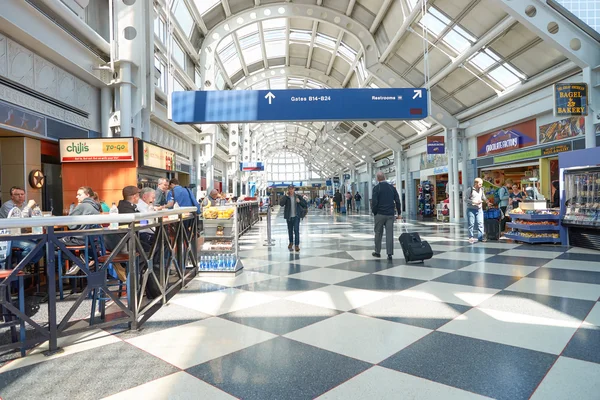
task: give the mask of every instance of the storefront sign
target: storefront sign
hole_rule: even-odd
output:
[[[563,152],[570,151],[572,150],[572,145],[570,141],[569,142],[561,144],[542,148],[542,156],[549,156]]]
[[[434,174],[436,175],[440,174],[444,174],[448,173],[448,166],[442,166],[444,167],[440,167],[434,168]]]
[[[333,177],[333,181],[334,183],[338,183],[340,182],[340,178],[338,177]]]
[[[45,136],[46,134],[46,118],[11,104],[0,102],[0,125],[3,125],[20,129]]]
[[[588,115],[588,107],[587,103],[588,97],[588,86],[584,83],[559,83],[554,85],[554,116],[559,117],[584,116]]]
[[[530,120],[501,130],[477,137],[478,157],[486,156],[505,152],[531,146],[536,144],[536,120]]]
[[[29,175],[29,179],[28,180],[31,187],[37,189],[41,189],[44,185],[45,181],[45,177],[42,171],[38,169],[34,170],[32,170]]]
[[[139,158],[140,166],[155,168],[168,171],[173,171],[175,166],[175,156],[174,152],[168,150],[151,144],[149,143],[140,141],[140,147],[139,151],[143,156]]]
[[[241,163],[240,164],[240,171],[247,171],[245,172],[254,171],[264,171],[264,164],[261,162],[243,162]]]
[[[503,156],[498,156],[493,158],[495,164],[516,161],[533,158],[539,158],[542,153],[541,149],[536,149],[532,150]]]
[[[133,138],[100,138],[96,139],[60,139],[60,154],[61,162],[91,162],[134,161],[133,142]]]
[[[575,137],[585,134],[585,117],[573,117],[564,119],[548,124],[540,126],[539,131],[539,143],[541,144]]]
[[[323,185],[320,183],[313,183],[312,186],[314,188],[319,188]]]
[[[444,154],[445,152],[445,140],[444,136],[430,136],[428,137],[427,138],[427,154]]]
[[[422,170],[440,167],[447,166],[448,164],[448,154],[433,154],[421,153],[420,162],[420,169]]]
[[[326,186],[332,186],[332,181],[330,180],[326,180]]]

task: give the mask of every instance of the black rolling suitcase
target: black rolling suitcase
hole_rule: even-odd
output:
[[[430,245],[427,241],[422,241],[418,233],[409,233],[405,225],[406,232],[400,235],[399,239],[406,262],[421,262],[433,257],[433,252]]]
[[[484,222],[484,230],[487,240],[498,241],[500,238],[500,221],[496,219],[485,219]]]

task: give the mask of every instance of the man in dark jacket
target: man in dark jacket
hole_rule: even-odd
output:
[[[375,237],[375,251],[371,254],[375,257],[380,257],[381,246],[384,225],[386,232],[386,247],[388,259],[392,259],[394,239],[393,226],[395,218],[395,211],[397,211],[397,218],[401,219],[401,209],[399,195],[395,187],[385,181],[385,176],[383,172],[379,171],[377,175],[378,184],[373,188],[372,197],[372,210],[375,221],[374,225]]]
[[[342,196],[338,189],[336,191],[333,197],[333,201],[336,207],[336,212],[340,213],[340,207],[342,200]]]
[[[299,226],[300,220],[305,214],[308,206],[303,197],[295,194],[295,187],[291,184],[288,188],[288,194],[284,196],[280,199],[280,206],[284,207],[284,217],[287,223],[289,242],[288,249],[291,251],[295,245],[295,251],[300,251],[299,242],[300,242],[299,231]]]

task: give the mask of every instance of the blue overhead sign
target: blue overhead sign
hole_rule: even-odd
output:
[[[301,89],[287,90],[239,90],[217,91],[189,91],[172,93],[172,120],[179,124],[216,123],[278,122],[301,121],[337,121],[352,120],[357,121],[402,120],[423,119],[428,116],[427,90],[422,88],[386,88],[382,89],[327,89],[305,90]]]

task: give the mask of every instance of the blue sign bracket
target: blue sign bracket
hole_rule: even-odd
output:
[[[305,90],[301,89],[283,90],[245,90],[172,92],[172,120],[179,124],[225,123],[320,121],[346,121],[419,120],[428,117],[428,91],[423,88],[385,88],[381,89],[325,89]]]

